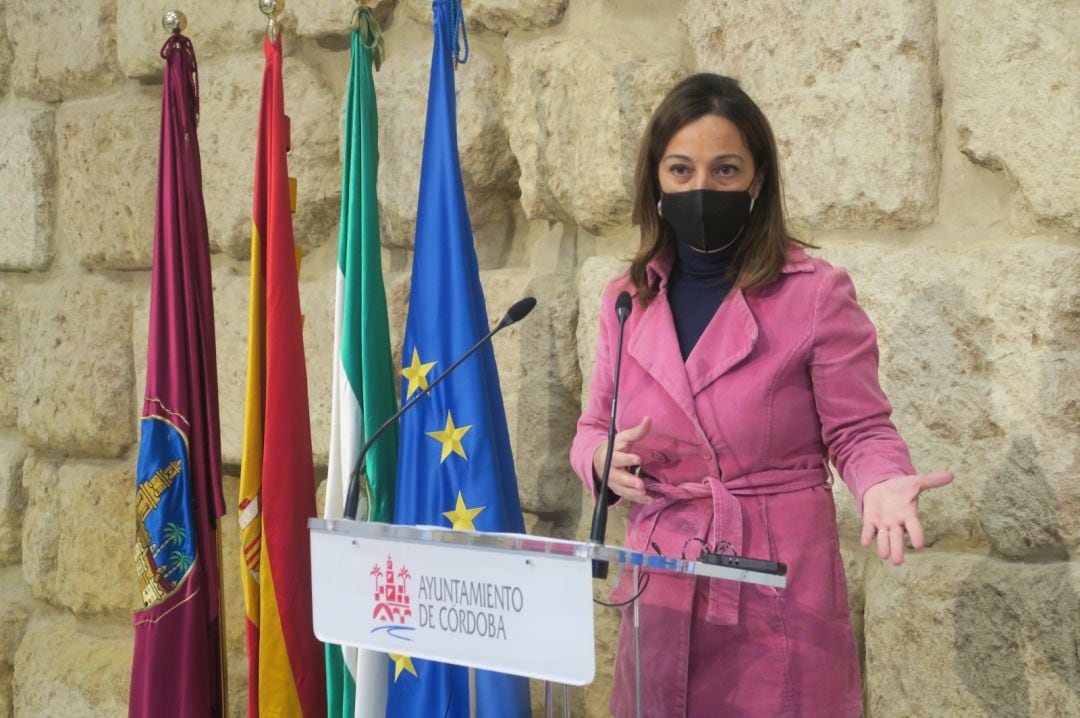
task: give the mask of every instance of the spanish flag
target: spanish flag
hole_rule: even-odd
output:
[[[294,241],[291,216],[296,195],[287,168],[289,122],[284,112],[281,39],[264,41],[265,58],[254,186],[248,365],[239,503],[249,673],[248,716],[321,718],[326,715],[326,692],[323,650],[313,633],[307,518],[316,516],[308,398],[298,283],[299,256]]]

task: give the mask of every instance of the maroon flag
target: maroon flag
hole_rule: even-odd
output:
[[[134,614],[135,637],[129,708],[129,717],[223,717],[226,708],[222,637],[221,589],[218,520],[226,512],[222,491],[215,338],[208,241],[197,134],[198,88],[196,61],[190,40],[175,32],[160,51],[165,61],[146,382],[136,483],[136,567],[144,608]]]

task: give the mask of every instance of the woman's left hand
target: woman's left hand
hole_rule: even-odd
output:
[[[918,549],[923,548],[924,538],[918,515],[918,497],[923,490],[945,486],[953,481],[953,472],[945,471],[897,477],[883,481],[869,488],[863,495],[863,525],[861,540],[863,546],[869,547],[875,535],[877,536],[878,554],[881,559],[890,559],[895,566],[903,562],[905,529],[910,537],[913,548]]]

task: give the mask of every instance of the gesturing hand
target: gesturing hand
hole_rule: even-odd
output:
[[[638,425],[616,433],[613,447],[611,467],[608,482],[609,489],[618,496],[637,503],[648,503],[652,500],[646,494],[643,480],[626,470],[627,467],[640,466],[641,458],[633,452],[633,444],[647,435],[651,429],[651,418],[646,415]],[[594,475],[601,480],[606,454],[606,443],[600,445],[594,453],[593,461]]]
[[[897,477],[878,483],[867,490],[863,496],[863,524],[861,543],[868,548],[876,533],[879,558],[888,559],[895,565],[901,565],[904,555],[904,533],[905,529],[910,537],[913,548],[920,549],[924,544],[923,532],[918,516],[918,497],[923,490],[945,486],[953,481],[953,472],[946,471]]]

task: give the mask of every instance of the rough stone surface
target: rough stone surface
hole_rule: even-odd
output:
[[[12,718],[14,714],[12,695],[13,667],[8,664],[0,664],[0,718]]]
[[[0,566],[18,563],[21,558],[21,543],[22,521],[26,506],[26,498],[22,483],[22,473],[23,463],[26,457],[26,449],[18,442],[0,438]]]
[[[992,3],[961,0],[952,4],[947,19],[952,54],[946,89],[953,100],[953,119],[961,151],[978,164],[1009,173],[1015,179],[1038,219],[1074,231],[1080,230],[1080,198],[1075,190],[1074,162],[1062,161],[1074,153],[1073,137],[1080,133],[1080,57],[1075,41],[1080,34],[1080,5],[1063,0],[996,0]]]
[[[299,35],[315,37],[340,36],[347,38],[351,32],[351,21],[354,9],[357,5],[356,0],[323,0],[312,3],[286,4],[285,27],[294,27]],[[376,20],[385,31],[392,21],[397,0],[368,0],[365,4],[370,7]]]
[[[10,0],[6,7],[7,33],[15,47],[12,71],[12,83],[17,94],[48,101],[55,101],[85,90],[100,87],[116,77],[116,0],[72,0],[61,3],[42,3],[37,0]]]
[[[16,715],[35,716],[66,716],[74,718],[113,718],[127,713],[133,643],[130,620],[119,622],[89,622],[80,620],[68,614],[50,612],[35,615],[28,624],[25,636],[17,652],[14,667],[14,707]]]
[[[862,525],[862,519],[855,505],[854,498],[850,491],[843,483],[838,470],[830,464],[830,469],[834,476],[833,497],[836,508],[838,532],[842,539],[846,539],[853,545],[860,545]],[[926,511],[926,503],[933,494],[928,494],[926,498],[921,500],[920,516],[924,523],[925,529]],[[927,539],[928,545],[933,545],[937,539],[932,533]],[[876,553],[876,543],[866,550],[872,554]],[[894,414],[894,423],[897,418]]]
[[[33,610],[33,606],[19,567],[12,566],[0,570],[0,718],[10,718],[14,715],[12,701],[12,687],[13,667],[16,651],[23,637],[25,625]]]
[[[6,17],[6,6],[0,6],[0,94],[6,95],[9,86],[10,72],[13,56],[12,46],[8,35]]]
[[[200,63],[200,117],[199,136],[202,159],[205,198],[211,245],[237,258],[247,258],[250,254],[252,226],[252,195],[259,106],[264,59],[261,51],[233,55]],[[340,159],[338,149],[338,100],[311,66],[298,57],[287,57],[282,65],[286,112],[291,119],[291,152],[289,156],[289,174],[297,179],[297,212],[293,215],[294,235],[298,245],[306,249],[324,243],[337,220],[340,203]]]
[[[578,273],[577,284],[578,303],[577,346],[578,362],[580,367],[582,396],[581,404],[582,408],[587,404],[588,388],[591,378],[599,332],[599,318],[600,302],[606,285],[629,267],[628,263],[618,258],[603,256],[597,256],[584,260]]]
[[[186,0],[181,8],[188,18],[188,27],[185,34],[192,39],[199,62],[227,52],[248,50],[254,47],[261,47],[260,40],[264,33],[266,23],[256,3],[224,2],[217,0]],[[142,0],[116,0],[117,52],[121,69],[129,77],[161,79],[164,67],[159,51],[167,37],[161,25],[161,11],[167,7],[149,6]]]
[[[25,625],[33,610],[33,604],[19,567],[13,566],[0,569],[0,666],[11,666],[14,662],[17,648],[22,639]]]
[[[466,22],[469,30],[484,28],[505,35],[515,30],[525,31],[548,28],[559,23],[564,16],[569,0],[478,0],[465,7]],[[432,24],[432,3],[428,0],[404,0],[402,6],[407,16],[426,27]]]
[[[239,525],[236,505],[239,494],[239,476],[225,475],[223,479],[223,489],[228,513],[220,519],[223,563],[222,568],[223,585],[225,596],[224,604],[226,635],[226,650],[229,655],[229,675],[230,685],[235,680],[233,672],[234,665],[233,656],[239,653],[246,668],[246,619],[240,571],[238,567],[240,562]]]
[[[574,511],[552,515],[547,519],[523,510],[523,516],[525,529],[524,533],[531,536],[542,536],[554,538],[574,540],[576,533],[580,511],[580,506],[576,506]]]
[[[388,42],[395,38],[394,62],[389,60],[374,77],[379,116],[379,164],[378,195],[382,245],[390,247],[411,248],[414,240],[416,211],[425,121],[431,50],[420,42],[421,34],[415,26],[403,25],[394,28],[394,32],[386,37]],[[459,135],[459,149],[462,143]]]
[[[576,273],[580,254],[577,228],[560,223],[551,223],[544,220],[528,221],[520,214],[515,218],[516,228],[511,254],[507,255],[504,266],[509,267],[527,266],[532,273],[562,273],[571,275]]]
[[[228,699],[228,715],[236,717],[246,716],[248,709],[247,701],[248,697],[248,666],[246,652],[238,653],[230,653],[227,658],[227,666],[229,682],[228,687],[229,694]]]
[[[734,0],[689,0],[681,16],[699,69],[735,76],[771,121],[779,147],[788,208],[794,219],[813,226],[864,228],[882,225],[906,227],[924,225],[934,219],[939,158],[936,141],[938,123],[934,2],[928,0],[905,3],[827,3],[801,7],[774,0],[749,7]]]
[[[22,570],[25,581],[33,597],[40,600],[52,600],[57,594],[56,570],[60,528],[57,520],[59,500],[57,496],[58,479],[60,462],[31,453],[23,466],[23,486],[27,501],[27,507],[22,524]]]
[[[496,336],[494,345],[517,474],[520,499],[524,510],[542,515],[577,509],[581,488],[568,464],[567,451],[579,412],[580,385],[575,350],[577,315],[573,277],[568,274],[532,274],[520,269],[484,271],[481,275],[491,325],[497,323],[512,304],[524,296],[535,296],[538,304],[526,319]]]
[[[16,381],[19,331],[18,310],[15,294],[7,284],[0,280],[0,426],[14,426],[17,421],[19,389]]]
[[[121,618],[141,604],[138,598],[133,555],[130,551],[118,550],[131,545],[134,532],[133,508],[135,479],[133,462],[127,461],[98,464],[68,461],[60,469],[55,519],[58,523],[57,547],[57,593],[53,601],[79,614],[109,613]]]
[[[903,567],[880,566],[868,577],[866,614],[867,714],[882,718],[921,715],[977,716],[1068,716],[1080,713],[1080,671],[1076,649],[1080,633],[1080,563],[1023,564],[970,555],[934,553],[907,558]]]
[[[386,289],[392,358],[394,365],[399,370],[396,379],[398,386],[397,396],[400,396],[400,385],[401,379],[400,370],[404,365],[402,354],[403,348],[405,327],[410,299],[411,279],[411,273],[403,271],[385,275],[385,289]]]
[[[222,459],[224,463],[239,466],[241,455],[246,383],[249,292],[250,275],[231,266],[222,266],[211,271],[215,305],[215,323],[218,365],[219,407],[221,426]],[[137,344],[135,350],[140,351]]]
[[[958,478],[952,486],[922,496],[920,506],[928,541],[949,538],[977,546],[989,542],[995,552],[1014,559],[1060,560],[1080,545],[1080,488],[1074,479],[1080,459],[1080,435],[1074,430],[1080,420],[1080,365],[1074,343],[1080,329],[1080,297],[1074,277],[1080,276],[1080,248],[1033,243],[985,248],[959,253],[924,247],[896,252],[857,246],[829,247],[824,254],[832,263],[849,268],[862,304],[878,328],[883,386],[894,403],[894,420],[909,443],[916,466],[925,471],[951,468]],[[842,522],[849,537],[857,538],[858,524],[848,492],[841,492],[849,514]],[[956,277],[979,277],[979,282],[958,282]]]
[[[866,675],[865,650],[865,613],[867,576],[875,568],[872,562],[879,560],[857,542],[842,542],[840,547],[847,587],[848,599],[854,633],[862,674]]]
[[[132,355],[134,380],[132,384],[132,405],[134,409],[131,415],[133,435],[139,440],[141,435],[141,415],[145,394],[147,373],[150,293],[150,276],[147,272],[143,277],[148,281],[142,282],[137,280],[132,283],[131,301],[132,311]],[[219,396],[222,390],[219,386]]]
[[[132,360],[130,351],[131,321],[130,297],[122,286],[93,276],[72,276],[38,287],[27,287],[20,301],[25,301],[20,329],[18,383],[20,388],[18,428],[29,445],[95,457],[110,458],[118,456],[132,444]]]
[[[416,25],[402,26],[394,36],[394,47],[401,47],[375,77],[380,119],[380,162],[379,195],[383,246],[412,249],[414,236],[431,58],[430,39],[423,41]],[[505,73],[497,51],[478,39],[471,43],[468,62],[458,68],[454,78],[457,90],[457,121],[458,147],[466,199],[483,265],[483,226],[491,223],[504,225],[509,221],[511,201],[517,196],[517,166],[498,113],[500,99],[505,91]],[[496,232],[488,241],[503,243],[506,239]],[[501,245],[494,250],[495,255],[503,251]]]
[[[522,207],[528,217],[575,223],[596,235],[628,224],[632,201],[631,192],[638,145],[648,117],[683,68],[674,56],[636,55],[630,43],[599,43],[583,37],[543,37],[508,47],[510,80],[503,106],[511,147],[521,168],[520,186]]]
[[[301,304],[304,317],[304,341],[308,390],[308,400],[311,423],[311,436],[313,457],[316,465],[325,466],[328,460],[332,406],[333,369],[335,365],[335,359],[333,355],[336,264],[333,272],[327,271],[321,272],[318,279],[310,281],[301,281]]]
[[[55,142],[53,134],[53,111],[31,106],[9,105],[0,111],[0,130],[5,138],[5,147],[0,159],[0,186],[10,189],[0,195],[0,214],[6,219],[0,227],[0,269],[26,270],[45,269],[53,257],[53,214],[55,199]]]
[[[161,102],[159,88],[131,88],[119,94],[82,101],[65,102],[59,109],[56,122],[59,163],[58,226],[81,263],[88,268],[145,269],[150,267],[152,258]]]

